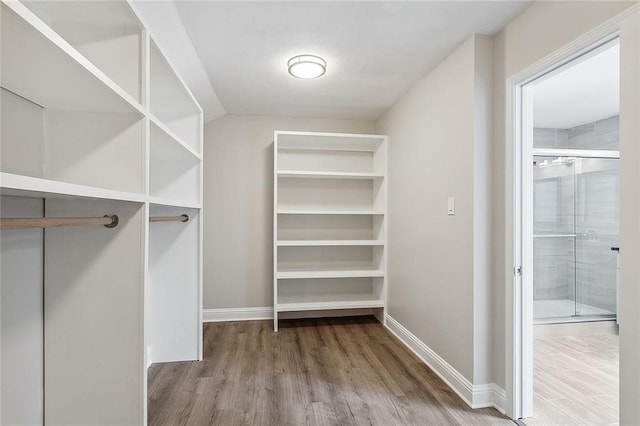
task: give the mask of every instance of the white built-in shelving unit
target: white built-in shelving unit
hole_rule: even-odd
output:
[[[387,137],[378,135],[275,131],[274,139],[274,330],[278,330],[279,313],[296,312],[300,315],[321,316],[340,310],[372,310],[381,321],[386,303],[386,271]]]
[[[113,230],[100,226],[64,228],[1,230],[1,289],[0,424],[146,424],[147,368],[153,362],[196,360],[202,357],[201,329],[202,255],[202,173],[203,113],[198,103],[148,33],[134,6],[127,0],[91,1],[1,1],[1,66],[0,213],[2,217],[90,217],[117,214],[120,222]],[[154,216],[176,216],[189,215],[188,222],[149,222]]]

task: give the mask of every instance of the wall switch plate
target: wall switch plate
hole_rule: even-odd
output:
[[[447,209],[448,215],[455,215],[455,197],[449,197],[448,200],[448,211]]]

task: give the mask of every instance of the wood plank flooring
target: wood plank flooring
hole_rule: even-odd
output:
[[[384,425],[451,425],[514,424],[495,409],[472,410],[427,367],[372,317],[281,321],[279,333],[272,333],[272,321],[209,323],[204,326],[205,361],[155,364],[149,368],[148,425]]]
[[[591,336],[566,336],[535,338],[534,343],[534,417],[525,420],[526,425],[618,425],[619,411],[618,404],[619,392],[618,388],[619,350],[617,335],[593,335]]]

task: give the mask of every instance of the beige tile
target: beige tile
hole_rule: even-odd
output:
[[[618,411],[619,353],[617,335],[598,335],[596,336],[554,336],[535,339],[534,349],[534,417],[524,421],[528,425],[572,425],[577,424],[594,425],[617,424],[619,415]]]

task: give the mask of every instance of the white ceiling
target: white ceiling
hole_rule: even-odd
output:
[[[534,126],[541,128],[559,128],[566,129],[592,122],[619,114],[619,44],[611,47],[592,56],[567,69],[555,74],[535,85],[533,89],[534,95],[533,116]]]
[[[521,1],[357,2],[223,2],[180,0],[176,5],[206,72],[224,109],[229,113],[281,115],[304,117],[353,119],[377,119],[416,82],[444,58],[470,34],[494,34],[532,3]],[[320,55],[328,62],[327,75],[315,80],[298,80],[287,74],[286,63],[291,56],[304,53]]]

